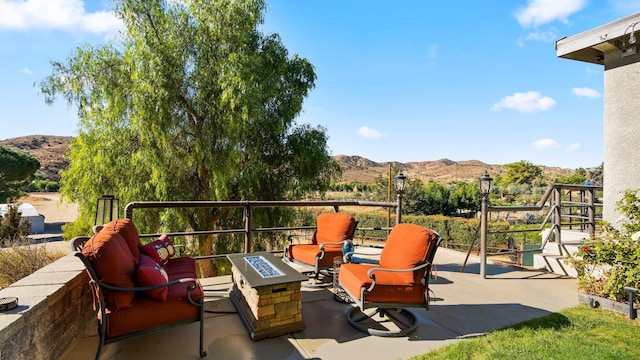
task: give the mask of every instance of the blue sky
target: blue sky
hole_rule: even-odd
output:
[[[615,0],[324,0],[268,0],[263,32],[278,33],[290,53],[306,58],[314,65],[317,76],[316,86],[306,101],[297,122],[325,126],[329,136],[329,147],[332,154],[359,155],[375,161],[423,161],[447,158],[455,161],[479,160],[489,164],[502,164],[525,160],[541,165],[571,168],[599,166],[603,159],[603,67],[557,58],[554,46],[557,39],[579,33],[640,11],[640,2]],[[29,135],[77,135],[77,115],[62,99],[49,107],[34,84],[51,73],[50,60],[65,60],[79,44],[107,42],[122,26],[110,11],[111,1],[51,0],[0,0],[0,139]]]

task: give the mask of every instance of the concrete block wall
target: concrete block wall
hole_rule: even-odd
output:
[[[67,255],[4,289],[0,290],[0,297],[18,297],[18,307],[12,310],[0,313],[0,360],[41,359],[59,359],[69,347],[83,334],[90,323],[95,323],[92,300],[88,283],[88,277],[80,260],[72,255]]]

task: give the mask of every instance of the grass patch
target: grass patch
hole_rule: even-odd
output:
[[[425,354],[411,358],[412,360],[457,359],[560,359],[628,359],[637,358],[640,347],[640,320],[632,321],[622,315],[599,309],[590,309],[585,304],[540,318],[529,320],[488,334],[482,337],[460,341]]]
[[[49,249],[43,245],[24,245],[20,246],[13,244],[5,248],[0,249],[0,289],[4,288],[17,281],[31,274],[37,270],[49,264],[65,255]]]

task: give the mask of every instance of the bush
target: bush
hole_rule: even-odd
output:
[[[37,270],[49,264],[62,257],[63,254],[49,250],[45,245],[18,245],[18,242],[12,242],[8,247],[0,249],[0,288],[4,288],[17,281],[31,274]]]
[[[21,217],[21,214],[18,210],[18,205],[12,202],[8,207],[7,213],[0,217],[0,245],[4,246],[27,238],[31,230],[31,224],[26,220]]]
[[[584,243],[580,248],[568,261],[573,264],[578,273],[578,287],[580,291],[612,299],[617,301],[626,299],[626,295],[623,289],[625,286],[638,287],[640,283],[640,199],[638,195],[639,190],[626,190],[622,200],[616,202],[616,208],[626,219],[622,224],[622,229],[614,228],[610,223],[603,222],[603,234],[591,242]]]

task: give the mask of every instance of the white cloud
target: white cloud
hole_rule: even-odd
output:
[[[556,104],[555,100],[549,97],[543,96],[538,92],[533,91],[522,93],[515,93],[511,96],[504,97],[500,102],[494,104],[491,110],[494,111],[500,111],[503,109],[511,109],[525,113],[539,111],[544,111],[548,110]]]
[[[32,71],[28,68],[24,67],[26,68],[23,68],[19,69],[19,72],[22,73],[29,75],[33,74],[32,73]]]
[[[50,29],[74,32],[78,31],[99,34],[115,32],[123,29],[123,23],[110,11],[99,11],[92,13],[86,13],[83,0],[26,0],[20,1],[0,0],[0,29],[16,30],[20,31],[34,29]]]
[[[552,22],[557,20],[567,24],[568,20],[568,17],[574,13],[579,11],[586,6],[586,0],[529,0],[527,6],[516,13],[515,16],[521,25],[525,27],[536,26]]]
[[[555,29],[551,29],[543,32],[533,32],[529,33],[526,37],[526,39],[530,41],[534,41],[546,43],[552,42],[558,38],[558,36]]]
[[[566,151],[571,152],[575,152],[581,150],[582,147],[580,143],[573,143],[575,144],[571,144],[566,147]]]
[[[366,138],[373,139],[378,139],[384,136],[384,135],[377,130],[370,128],[366,126],[361,126],[363,127],[358,128],[356,132],[358,135]]]
[[[573,88],[572,91],[573,94],[580,97],[586,97],[592,99],[597,98],[601,98],[602,94],[596,90],[584,87],[582,88]]]
[[[531,146],[538,149],[552,149],[557,148],[560,146],[559,145],[555,140],[551,139],[541,139],[532,143]]]

